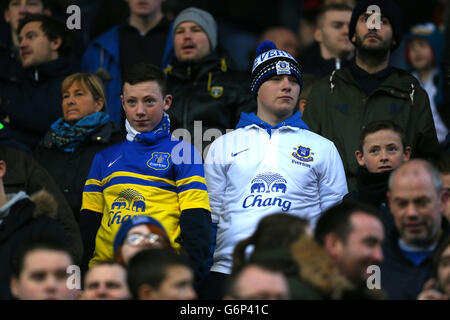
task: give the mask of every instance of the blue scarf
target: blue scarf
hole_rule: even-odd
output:
[[[57,148],[67,152],[74,152],[82,142],[94,132],[109,122],[109,115],[104,112],[99,112],[88,115],[79,120],[73,125],[69,124],[62,117],[52,124],[50,128],[51,132],[51,138],[52,142]]]
[[[165,112],[164,115],[161,121],[160,122],[152,131],[143,133],[137,133],[136,136],[136,140],[147,145],[153,145],[157,143],[159,139],[160,139],[169,135],[170,135],[170,122],[169,117]]]

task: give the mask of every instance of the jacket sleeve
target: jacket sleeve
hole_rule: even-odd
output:
[[[211,240],[211,217],[210,212],[202,208],[196,209],[187,209],[182,212],[180,217],[181,241],[182,246],[187,253],[191,261],[195,275],[197,285],[206,277],[208,271],[207,268],[207,262]]]
[[[84,251],[81,267],[83,271],[87,270],[89,262],[93,256],[95,248],[95,244],[96,236],[97,232],[100,227],[101,221],[104,213],[99,212],[95,212],[90,210],[84,209],[86,210],[81,210],[79,223],[81,235],[83,243]]]
[[[433,158],[439,155],[439,145],[429,100],[428,96],[425,90],[420,87],[416,89],[416,93],[414,97],[414,104],[416,104],[412,107],[417,109],[418,117],[418,128],[414,129],[418,131],[412,150],[413,156],[417,158]]]
[[[27,194],[31,194],[42,189],[45,189],[53,195],[58,204],[56,220],[60,222],[65,232],[70,243],[70,247],[74,256],[76,263],[80,263],[83,253],[83,249],[80,231],[72,211],[64,196],[49,173],[35,161],[32,157],[27,155],[28,159],[27,170],[27,179],[28,183],[26,189]]]
[[[185,162],[175,165],[176,183],[178,194],[179,204],[181,212],[180,219],[180,229],[181,245],[187,252],[191,260],[196,276],[197,285],[206,275],[206,264],[211,240],[211,220],[209,200],[204,175],[204,170],[200,155],[197,151],[194,146],[181,142],[186,147],[182,150],[190,150],[190,155]]]

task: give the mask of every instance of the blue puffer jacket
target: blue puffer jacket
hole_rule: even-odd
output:
[[[119,56],[120,52],[119,41],[119,33],[120,25],[116,25],[97,38],[92,41],[82,58],[81,69],[87,72],[97,73],[102,70],[106,72],[112,78],[105,83],[105,90],[107,98],[107,109],[111,120],[122,126],[121,117],[122,107],[120,98],[122,82]],[[171,62],[173,43],[172,24],[168,35],[165,49],[161,64],[161,68],[166,66]]]

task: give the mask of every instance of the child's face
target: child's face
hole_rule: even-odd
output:
[[[419,70],[428,68],[433,66],[433,55],[432,50],[427,40],[421,39],[415,39],[410,41],[408,45],[409,52],[411,65],[412,65],[414,69]]]
[[[367,135],[364,141],[363,147],[363,151],[358,150],[354,153],[360,166],[366,166],[369,172],[376,173],[393,170],[399,166],[410,158],[410,147],[403,148],[400,135],[392,130],[384,129]]]

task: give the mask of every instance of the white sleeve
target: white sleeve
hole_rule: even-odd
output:
[[[205,173],[205,178],[209,196],[211,211],[212,223],[219,223],[219,217],[223,212],[223,206],[227,182],[227,178],[225,170],[225,165],[224,160],[225,150],[223,150],[223,139],[218,138],[212,143],[204,163]]]
[[[334,205],[342,201],[342,199],[348,192],[346,177],[342,161],[337,149],[333,143],[330,143],[330,148],[328,148],[329,152],[325,162],[323,163],[319,177],[319,194],[321,209],[322,212]]]

